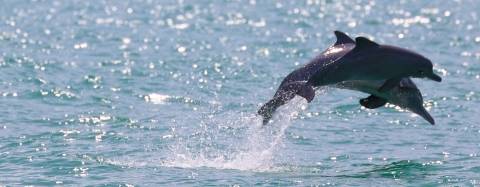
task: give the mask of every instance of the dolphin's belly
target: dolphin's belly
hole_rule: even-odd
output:
[[[351,80],[349,81],[344,81],[337,84],[335,84],[335,87],[357,91],[358,91],[375,95],[379,96],[384,95],[386,95],[387,94],[381,93],[377,90],[383,85],[385,81],[381,81],[375,80],[371,81],[361,80]]]
[[[395,105],[403,107],[404,105],[402,102],[400,93],[397,87],[385,92],[379,92],[378,90],[385,82],[385,80],[374,80],[370,81],[362,80],[354,80],[350,81],[344,81],[339,83],[335,85],[335,87],[343,89],[347,89],[367,93],[384,99],[388,102]]]

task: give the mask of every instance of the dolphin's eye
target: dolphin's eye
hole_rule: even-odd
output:
[[[419,70],[418,72],[420,75],[424,75],[424,71],[423,70]]]

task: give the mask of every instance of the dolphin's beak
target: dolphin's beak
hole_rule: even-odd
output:
[[[432,72],[431,74],[426,74],[426,77],[432,80],[437,82],[441,82],[442,80],[442,78],[438,75]]]
[[[423,106],[420,106],[422,107],[413,110],[411,111],[417,114],[426,120],[432,125],[435,125],[435,122],[433,118]]]

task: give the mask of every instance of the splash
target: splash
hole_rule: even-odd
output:
[[[275,170],[275,161],[276,153],[283,144],[283,140],[286,129],[291,125],[293,120],[297,117],[300,111],[305,109],[307,102],[303,99],[297,97],[284,106],[279,109],[273,119],[274,122],[262,127],[262,118],[253,114],[240,114],[232,113],[226,116],[216,116],[207,122],[203,122],[199,131],[195,132],[188,136],[182,136],[177,132],[178,139],[174,141],[172,146],[170,147],[171,153],[162,165],[168,167],[194,168],[203,167],[207,167],[221,169],[231,169],[261,171],[270,171]]]

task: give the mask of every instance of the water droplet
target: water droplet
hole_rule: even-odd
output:
[[[186,51],[186,47],[182,46],[181,46],[177,48],[177,51],[180,53],[185,53]]]

